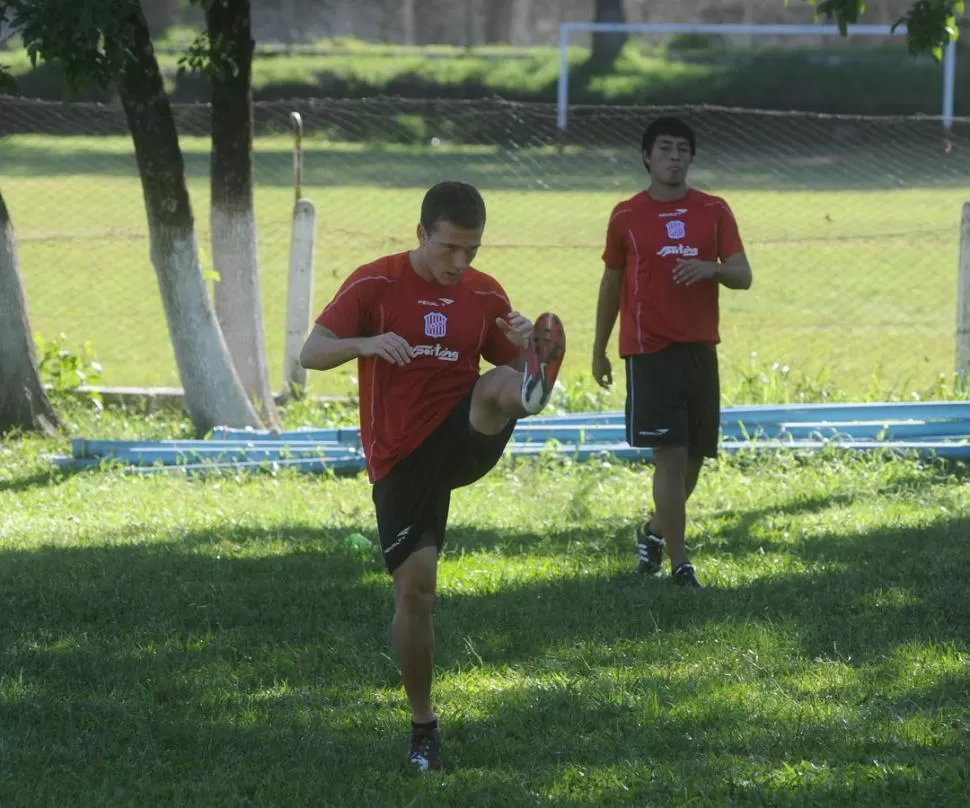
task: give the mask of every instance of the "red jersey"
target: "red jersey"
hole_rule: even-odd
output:
[[[713,279],[688,285],[674,283],[673,271],[679,260],[694,258],[705,261],[722,261],[742,251],[743,245],[734,216],[723,199],[690,188],[684,198],[665,202],[655,201],[645,191],[615,206],[609,222],[603,260],[607,267],[624,271],[621,293],[619,349],[622,357],[655,352],[675,342],[707,343],[713,346],[719,342],[719,283]]]
[[[412,347],[413,359],[403,367],[374,357],[358,359],[359,399],[361,435],[370,480],[375,483],[422,443],[471,389],[479,378],[481,357],[497,366],[514,361],[521,352],[494,322],[512,310],[502,286],[488,275],[469,267],[456,285],[446,286],[426,281],[413,270],[407,252],[384,257],[353,271],[315,322],[340,338],[369,337],[393,331]]]

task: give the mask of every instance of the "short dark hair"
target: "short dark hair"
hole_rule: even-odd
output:
[[[694,132],[688,124],[676,117],[663,117],[655,120],[646,127],[643,133],[641,143],[641,151],[649,154],[658,138],[664,136],[683,138],[689,142],[692,158],[696,153],[696,140]]]
[[[483,228],[486,220],[485,204],[480,192],[473,186],[464,182],[449,181],[436,184],[428,190],[422,202],[420,222],[426,231],[430,233],[438,222],[445,221],[457,227],[472,230]]]

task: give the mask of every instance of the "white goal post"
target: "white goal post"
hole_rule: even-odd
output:
[[[788,36],[841,36],[837,25],[761,24],[689,24],[667,23],[590,23],[576,22],[560,24],[558,91],[557,100],[557,124],[561,135],[566,133],[568,121],[569,70],[568,49],[572,32],[681,34]],[[944,129],[950,131],[953,122],[956,63],[956,42],[951,40],[945,51],[943,63],[943,92],[942,115]],[[907,33],[906,26],[898,26],[895,31],[888,25],[855,25],[847,27],[847,34],[853,36],[901,36]]]

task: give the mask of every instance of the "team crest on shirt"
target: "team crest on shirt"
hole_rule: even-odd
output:
[[[685,223],[680,220],[672,220],[665,223],[666,232],[669,239],[679,240],[685,238],[686,234],[686,230]]]
[[[446,336],[447,330],[447,317],[440,312],[429,312],[424,315],[424,332],[426,336],[435,339],[440,339]]]

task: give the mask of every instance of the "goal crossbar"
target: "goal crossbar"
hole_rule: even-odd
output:
[[[575,31],[598,33],[711,34],[715,35],[840,36],[843,32],[835,25],[775,24],[697,24],[675,23],[609,23],[573,22],[560,24],[558,89],[557,96],[557,124],[561,134],[566,132],[568,121],[569,66],[568,52],[571,34]],[[946,48],[943,63],[943,91],[942,116],[944,129],[949,130],[953,123],[956,67],[956,43],[952,39]],[[906,26],[901,25],[895,28],[885,25],[856,25],[847,27],[847,36],[904,36],[907,32]]]

